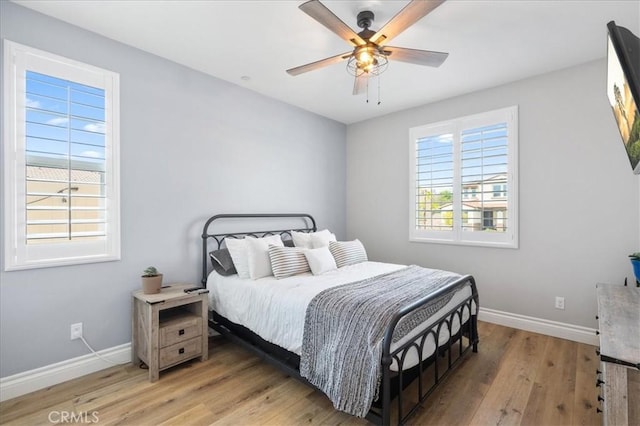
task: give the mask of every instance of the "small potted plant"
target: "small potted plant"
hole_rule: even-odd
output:
[[[163,275],[159,273],[155,267],[151,266],[145,269],[142,276],[142,281],[143,293],[148,294],[155,294],[160,292],[162,284]]]
[[[640,252],[636,252],[629,255],[632,264],[637,285],[640,286]]]

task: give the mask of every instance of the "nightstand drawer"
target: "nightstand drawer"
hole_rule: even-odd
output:
[[[202,320],[199,316],[192,315],[177,317],[161,322],[159,333],[159,345],[161,348],[191,339],[202,335],[203,330],[202,325]]]
[[[202,347],[202,336],[182,342],[160,349],[159,354],[159,368],[162,369],[173,365],[194,357],[201,355]]]

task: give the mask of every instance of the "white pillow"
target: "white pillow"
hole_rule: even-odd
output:
[[[245,239],[225,238],[225,243],[228,250],[230,254],[237,273],[240,278],[249,278],[248,254],[247,249],[247,244]]]
[[[253,280],[273,275],[268,249],[270,245],[280,247],[284,246],[280,235],[275,235],[262,238],[256,238],[248,236],[245,238],[247,246],[248,258],[248,263],[249,277]]]
[[[306,248],[312,248],[310,239],[311,233],[301,232],[295,231],[291,231],[291,235],[293,243],[295,247]]]
[[[348,265],[364,262],[368,260],[366,250],[360,241],[357,238],[356,240],[344,242],[331,242],[329,246],[330,252],[334,258],[338,268],[341,268]]]
[[[335,235],[327,230],[323,230],[325,231],[318,232],[311,235],[311,244],[313,249],[324,247],[328,247],[330,243],[336,241]]]
[[[311,249],[305,250],[304,254],[311,270],[314,275],[320,275],[326,272],[337,269],[336,263],[328,247],[321,247],[316,249]]]
[[[311,233],[292,231],[291,232],[292,239],[295,247],[308,248],[306,249],[318,248],[313,246],[313,242],[314,236],[318,241],[318,247],[321,247],[322,241],[327,240],[326,246],[328,246],[328,241],[332,241],[330,240],[336,241],[335,235],[326,229],[318,232]]]

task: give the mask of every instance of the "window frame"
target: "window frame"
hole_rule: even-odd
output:
[[[120,214],[120,187],[119,164],[120,160],[119,95],[119,74],[5,39],[4,46],[3,88],[4,94],[3,135],[4,201],[4,271],[11,271],[121,260]],[[26,92],[26,71],[32,71],[90,86],[105,89],[105,165],[106,229],[104,238],[98,240],[27,244],[26,199],[26,134],[24,124],[26,120],[26,101],[23,96]]]
[[[409,241],[414,242],[477,246],[515,249],[519,248],[518,211],[518,105],[509,107],[409,128]],[[462,131],[507,122],[507,209],[507,232],[489,232],[467,231],[462,229],[463,213],[462,204],[472,196],[462,188],[461,135]],[[453,201],[452,205],[453,217],[453,230],[426,230],[417,228],[416,206],[417,202],[417,140],[449,133],[453,134]]]

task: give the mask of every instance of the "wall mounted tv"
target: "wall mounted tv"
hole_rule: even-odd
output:
[[[640,174],[640,39],[627,29],[616,25],[614,21],[607,23],[608,33],[608,44],[607,55],[608,61],[607,84],[607,94],[632,168],[635,174]]]

